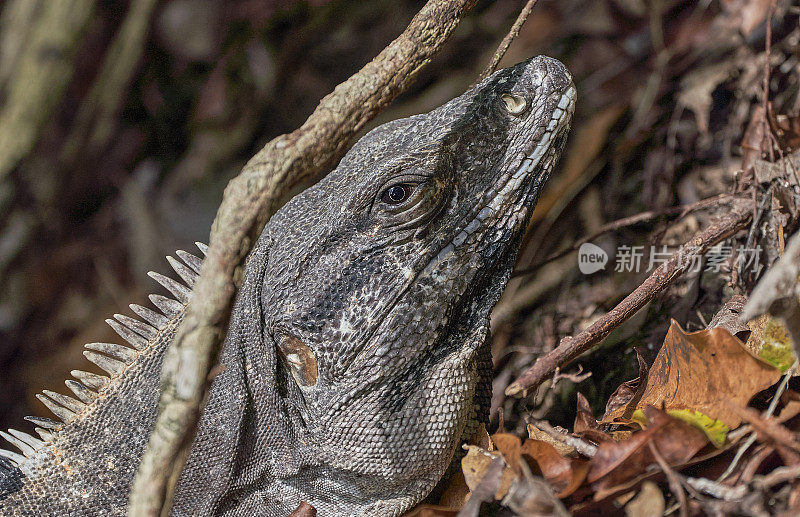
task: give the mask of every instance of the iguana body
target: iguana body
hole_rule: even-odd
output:
[[[575,94],[568,73],[559,62],[541,56],[499,72],[433,112],[383,124],[360,140],[326,178],[293,199],[269,221],[248,260],[221,359],[186,467],[176,489],[173,515],[286,515],[304,500],[324,515],[399,515],[425,497],[443,475],[462,437],[487,417],[491,364],[488,342],[488,316],[509,276],[521,237],[541,188],[561,150],[573,108]],[[37,419],[44,442],[18,432],[10,437],[25,455],[2,452],[8,459],[0,469],[0,512],[4,515],[123,515],[129,488],[156,415],[161,360],[188,299],[189,289],[157,277],[179,300],[155,299],[162,314],[132,306],[147,323],[118,316],[114,326],[132,346],[87,345],[89,358],[109,372],[109,379],[78,374],[85,387],[71,384],[80,401],[52,394],[43,398],[65,424]],[[201,261],[181,252],[185,265],[172,261],[183,280],[191,286]]]

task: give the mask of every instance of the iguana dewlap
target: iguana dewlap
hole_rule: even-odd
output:
[[[399,515],[424,498],[441,478],[462,438],[487,418],[491,382],[488,317],[510,275],[522,235],[542,187],[562,149],[573,111],[575,90],[564,66],[551,58],[538,57],[497,72],[457,98],[428,113],[386,123],[361,138],[328,176],[290,201],[268,223],[248,259],[221,358],[222,368],[213,382],[192,449],[175,494],[173,515],[285,516],[304,500],[322,515]],[[76,380],[66,380],[74,398],[46,391],[40,398],[61,421],[31,417],[40,439],[14,430],[2,435],[21,452],[0,451],[0,515],[124,515],[132,480],[156,416],[161,364],[166,347],[181,318],[202,259],[178,251],[179,260],[169,259],[183,283],[152,274],[176,299],[151,296],[157,310],[131,305],[139,319],[118,315],[109,323],[129,344],[88,344],[85,356],[109,374],[105,376],[73,371]]]

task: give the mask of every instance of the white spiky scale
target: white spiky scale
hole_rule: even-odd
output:
[[[169,319],[163,315],[149,308],[136,304],[130,304],[129,306],[137,315],[157,329],[163,328],[169,323]]]
[[[158,294],[152,294],[148,296],[152,303],[168,317],[171,318],[178,314],[183,308],[185,305],[177,301]]]
[[[40,437],[40,438],[46,442],[53,442],[56,435],[51,431],[37,426],[34,430]]]
[[[179,302],[186,303],[188,302],[190,293],[191,293],[190,289],[173,279],[155,272],[151,271],[147,274],[174,295]]]
[[[63,427],[63,423],[45,417],[31,416],[25,416],[24,419],[32,423],[37,426],[50,430],[57,431]]]
[[[80,370],[71,370],[71,375],[80,381],[86,386],[91,389],[98,391],[106,386],[110,379],[105,376]]]
[[[186,284],[190,289],[194,284],[198,275],[192,270],[187,266],[171,256],[166,257],[170,265]]]
[[[195,244],[204,256],[206,256],[208,251],[208,245],[201,242],[195,242]]]
[[[87,359],[108,373],[113,377],[120,375],[124,370],[127,365],[123,362],[109,357],[89,350],[86,350],[82,352]]]
[[[76,414],[80,412],[85,408],[85,404],[74,398],[60,393],[49,390],[43,390],[42,392],[47,396],[62,406]]]
[[[141,305],[131,304],[131,308],[143,321],[115,313],[114,318],[105,321],[133,347],[108,343],[89,343],[84,355],[92,362],[114,377],[122,374],[128,364],[138,357],[138,350],[143,350],[157,337],[160,330],[170,324],[170,320],[182,311],[191,291],[188,287],[168,277],[155,273],[149,275],[171,292],[179,300],[174,300],[161,295],[151,295],[150,299],[163,314]],[[70,422],[98,398],[98,391],[105,388],[110,381],[109,377],[80,370],[72,370],[72,374],[77,380],[68,379],[64,383],[77,398],[46,390],[35,396],[62,422]],[[54,442],[64,424],[50,418],[28,416],[24,418],[36,425],[35,431],[41,439],[11,428],[8,433],[0,432],[0,436],[20,450],[24,455],[0,448],[0,457],[6,458],[13,465],[19,467],[26,461],[26,456],[30,456],[50,442]],[[183,281],[192,286],[198,275],[203,260],[192,254],[181,250],[175,253],[183,262],[168,256],[168,261]],[[208,246],[197,243],[199,249],[205,255]]]
[[[4,439],[22,452],[24,456],[29,457],[35,454],[36,450],[32,447],[23,441],[17,438],[6,432],[0,431],[0,436]]]
[[[71,421],[75,417],[75,413],[51,400],[42,394],[35,394],[36,398],[40,400],[51,412],[65,423]]]
[[[111,343],[89,343],[84,346],[88,349],[103,353],[126,364],[129,364],[135,360],[138,354],[135,350],[125,346]]]
[[[20,440],[24,442],[29,446],[35,451],[37,451],[46,445],[44,442],[27,433],[14,429],[9,429],[8,432],[15,437]]]
[[[121,337],[135,348],[138,350],[142,350],[147,347],[148,342],[145,338],[138,334],[128,327],[111,318],[105,320],[106,323]]]
[[[147,323],[138,320],[122,314],[114,314],[114,318],[122,324],[140,335],[149,341],[156,337],[158,333],[157,329]]]
[[[26,460],[25,456],[5,449],[0,449],[0,457],[3,457],[9,460],[13,465],[18,467],[20,465]]]
[[[97,393],[96,393],[81,383],[77,381],[70,379],[65,380],[65,384],[75,395],[79,400],[87,404],[92,403],[97,396]]]
[[[183,250],[177,250],[176,255],[183,260],[186,265],[199,275],[202,262],[202,259],[190,253]]]

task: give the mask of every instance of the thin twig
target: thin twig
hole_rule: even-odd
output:
[[[541,420],[537,420],[532,423],[542,431],[546,433],[555,440],[571,447],[584,456],[591,458],[597,453],[597,446],[589,443],[578,437],[570,435],[567,431],[561,431],[550,425],[547,421]]]
[[[583,373],[583,369],[582,365],[579,365],[577,371],[570,373],[562,373],[560,369],[561,368],[557,368],[555,373],[552,378],[551,389],[555,388],[559,381],[563,379],[576,384],[582,382],[592,376],[592,372],[587,372]]]
[[[736,198],[731,204],[731,210],[709,227],[698,234],[679,249],[665,262],[655,269],[645,281],[608,313],[577,335],[562,339],[558,347],[540,358],[505,390],[506,396],[526,396],[529,391],[538,386],[554,372],[556,367],[562,367],[599,342],[692,267],[694,257],[702,256],[713,246],[747,226],[752,215],[749,199]]]
[[[769,488],[775,485],[800,478],[800,465],[793,466],[787,466],[775,468],[774,470],[769,473],[762,476],[756,476],[753,480],[752,484],[757,487]]]
[[[392,100],[404,90],[452,33],[465,13],[473,6],[475,0],[430,0],[413,19],[406,30],[374,59],[323,99],[317,108],[302,126],[291,134],[280,136],[270,142],[247,163],[240,174],[229,183],[211,230],[210,245],[183,321],[176,333],[164,359],[162,389],[159,405],[160,410],[132,487],[128,515],[135,517],[153,517],[170,513],[172,491],[180,476],[200,413],[200,408],[208,382],[208,373],[214,365],[227,328],[236,289],[237,272],[270,216],[277,210],[280,200],[296,184],[319,177],[335,159],[342,155],[351,139]]]
[[[529,0],[521,11],[511,28],[502,41],[498,48],[495,52],[490,62],[479,77],[479,81],[486,78],[494,72],[513,41],[518,35],[522,27],[536,3],[538,0]]]
[[[604,225],[594,233],[577,241],[568,248],[550,255],[544,259],[524,269],[512,272],[512,278],[537,271],[541,266],[563,257],[576,250],[583,244],[591,241],[606,233],[654,219],[661,216],[678,215],[682,218],[690,213],[707,208],[711,208],[730,201],[734,198],[729,194],[721,194],[716,196],[685,205],[670,207],[658,210],[645,211],[635,215],[613,221]]]
[[[754,215],[752,219],[745,246],[745,249],[749,249],[753,242],[757,228],[761,218],[766,210],[767,203],[771,202],[772,198],[772,187],[770,186],[762,199],[761,204],[755,204],[756,208],[754,211]],[[757,190],[754,184],[754,193]]]
[[[685,481],[687,485],[698,491],[712,496],[725,501],[737,501],[742,499],[747,494],[747,484],[741,484],[735,487],[730,487],[719,482],[719,480],[715,481],[705,478],[697,478],[687,477]]]
[[[648,441],[648,446],[652,455],[666,476],[671,490],[677,499],[679,504],[680,516],[683,517],[688,517],[688,512],[686,496],[679,479],[673,469],[669,466],[652,441]]]

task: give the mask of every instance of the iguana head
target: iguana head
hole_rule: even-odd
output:
[[[488,330],[488,316],[510,274],[521,237],[541,189],[561,151],[573,111],[575,90],[564,66],[551,58],[537,57],[493,74],[459,97],[426,114],[386,123],[361,138],[328,176],[290,201],[270,220],[250,260],[226,347],[231,347],[243,367],[248,398],[242,403],[255,405],[253,423],[247,425],[251,443],[263,443],[269,454],[256,447],[246,462],[272,479],[273,496],[306,499],[318,508],[346,507],[347,501],[378,501],[368,510],[399,508],[430,490],[444,471],[468,422],[477,418],[475,398],[489,380],[478,373]],[[277,420],[258,405],[277,404]]]

